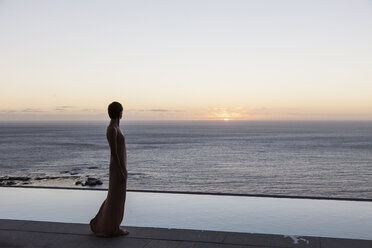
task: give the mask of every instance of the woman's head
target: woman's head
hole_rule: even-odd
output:
[[[119,102],[112,102],[108,107],[108,113],[110,118],[113,119],[120,119],[122,116],[123,107],[122,106]]]

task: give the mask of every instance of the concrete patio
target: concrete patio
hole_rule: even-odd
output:
[[[0,247],[87,247],[91,248],[98,247],[105,247],[158,248],[176,247],[179,248],[207,248],[211,247],[226,248],[239,248],[248,247],[252,248],[297,247],[322,248],[372,248],[372,241],[368,240],[341,239],[317,237],[291,236],[275,235],[209,231],[155,228],[141,227],[125,227],[130,231],[130,235],[125,237],[107,238],[99,238],[92,235],[87,224],[78,224],[47,222],[14,220],[0,219]]]

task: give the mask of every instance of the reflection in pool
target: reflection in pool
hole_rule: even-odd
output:
[[[134,226],[176,228],[259,233],[293,235],[300,235],[365,239],[372,239],[372,202],[298,199],[227,196],[184,194],[156,193],[128,192],[123,225]],[[106,191],[54,189],[18,188],[0,187],[0,219],[16,219],[79,223],[89,223],[90,219],[94,217],[100,205],[106,196]]]

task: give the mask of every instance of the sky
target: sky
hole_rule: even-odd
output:
[[[372,119],[372,0],[210,0],[177,0],[95,1],[91,0],[55,1],[24,0],[10,1],[0,0],[0,121],[79,120],[107,120],[107,105],[113,101],[120,101],[124,107],[123,119],[131,120],[368,120]]]

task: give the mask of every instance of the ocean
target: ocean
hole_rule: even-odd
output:
[[[126,137],[128,160],[128,189],[137,190],[182,191],[220,193],[285,195],[293,196],[336,197],[372,199],[372,122],[363,121],[184,121],[132,122],[123,120],[121,124],[121,128]],[[82,188],[90,186],[75,185],[76,181],[84,181],[88,177],[100,178],[103,185],[92,186],[98,188],[108,188],[109,147],[106,138],[106,128],[108,123],[103,122],[79,123],[69,122],[20,123],[10,123],[2,122],[0,126],[0,177],[5,184],[8,177],[21,176],[30,178],[22,181],[12,180],[15,185],[28,185],[74,187]]]

